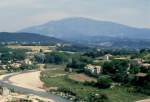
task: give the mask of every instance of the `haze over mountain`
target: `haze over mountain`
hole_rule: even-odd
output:
[[[59,43],[64,42],[62,40],[51,37],[49,37],[42,35],[30,33],[12,33],[4,32],[0,32],[0,42],[21,42],[30,43],[34,42],[47,43]]]
[[[109,37],[126,38],[143,39],[150,39],[150,29],[142,28],[138,28],[132,27],[125,25],[111,22],[107,21],[100,21],[86,18],[78,17],[76,18],[68,18],[56,21],[51,21],[45,24],[37,26],[35,26],[23,29],[24,30],[20,30],[20,32],[25,32],[36,33],[44,35],[52,36],[57,38],[73,40],[76,39],[76,40],[79,39],[87,37],[97,37],[104,36]]]

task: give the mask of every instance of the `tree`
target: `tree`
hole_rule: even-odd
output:
[[[82,71],[83,71],[84,67],[86,64],[87,63],[81,62],[81,61],[76,59],[72,59],[72,61],[71,62],[67,64],[67,68],[71,68],[76,69]]]
[[[128,61],[124,60],[114,60],[110,62],[105,62],[103,65],[103,74],[107,74],[111,76],[114,81],[120,82],[124,82],[126,79],[128,75],[127,74],[129,65],[128,67]]]
[[[133,65],[133,63],[130,67],[129,73],[130,72],[132,74],[136,74],[140,72],[141,71],[141,67],[138,65]]]
[[[27,51],[22,49],[21,49],[17,49],[12,51],[13,59],[18,60],[24,60],[26,56],[25,52]]]
[[[35,65],[22,64],[20,68],[22,70],[31,70],[35,68]]]
[[[11,60],[24,60],[26,55],[25,52],[28,50],[22,49],[13,49],[7,48],[3,46],[1,47],[0,45],[0,54],[2,62],[5,62],[6,63]]]
[[[113,67],[113,63],[109,62],[105,62],[103,65],[103,74],[108,74],[115,73],[115,68]]]
[[[111,76],[104,75],[103,76],[99,76],[97,83],[97,87],[102,88],[109,88],[111,86],[112,82],[111,78],[109,77]]]
[[[39,53],[34,56],[34,57],[36,61],[40,63],[44,63],[46,59],[45,54],[41,53]]]
[[[66,62],[67,62],[68,59],[68,55],[64,53],[58,52],[50,52],[52,53],[48,53],[44,54],[46,55],[46,61],[45,59],[46,63],[62,64]]]

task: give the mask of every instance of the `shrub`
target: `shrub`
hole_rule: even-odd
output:
[[[90,94],[87,99],[86,102],[110,102],[109,99],[106,94]]]

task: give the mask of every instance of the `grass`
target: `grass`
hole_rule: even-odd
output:
[[[55,69],[50,69],[52,70],[47,70],[43,73],[46,75],[49,75],[44,77],[49,77],[47,78],[59,75],[63,74],[61,75],[64,75],[68,73],[64,71],[64,69],[59,70]]]
[[[75,73],[68,76],[71,80],[79,81],[77,82],[81,82],[90,81],[88,82],[95,81],[96,83],[96,78],[90,77],[84,74],[79,74]]]
[[[60,68],[57,68],[57,70],[51,70],[42,72],[41,79],[45,84],[48,87],[63,87],[71,89],[74,92],[80,97],[85,97],[90,93],[102,93],[107,94],[111,102],[134,102],[138,100],[141,100],[147,98],[149,97],[145,95],[144,94],[136,93],[130,93],[128,92],[126,87],[118,87],[120,86],[110,89],[98,89],[94,87],[88,86],[86,86],[82,83],[70,80],[69,78],[68,80],[68,76],[71,74],[65,72],[64,69]],[[55,77],[51,78],[50,76],[56,74],[68,74],[65,76]]]
[[[149,97],[143,94],[137,93],[130,93],[128,92],[126,87],[116,87],[112,89],[101,89],[100,91],[103,93],[107,94],[112,102],[133,102],[147,98]]]
[[[3,75],[7,73],[7,71],[5,70],[0,70],[0,75]]]
[[[15,45],[10,45],[6,47],[9,47],[7,48],[18,49],[29,49],[33,51],[39,51],[40,49],[45,50],[47,50],[51,48],[48,46],[29,46]]]
[[[65,68],[65,65],[60,65],[50,64],[46,64],[45,68],[46,66],[46,69],[59,69],[60,70]]]
[[[46,64],[46,70],[44,72],[45,75],[49,75],[46,77],[49,77],[62,74],[66,74],[68,73],[64,71],[65,67],[64,65],[56,65],[50,64]]]

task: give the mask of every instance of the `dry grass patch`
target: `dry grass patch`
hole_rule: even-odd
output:
[[[93,81],[97,81],[95,78],[87,76],[88,75],[82,74],[72,74],[74,75],[69,75],[69,78],[76,81],[82,82],[89,81],[89,82]]]
[[[49,50],[49,46],[28,46],[14,45],[10,45],[6,47],[9,47],[7,48],[18,49],[29,49],[33,51],[39,51],[40,49],[45,50]]]

